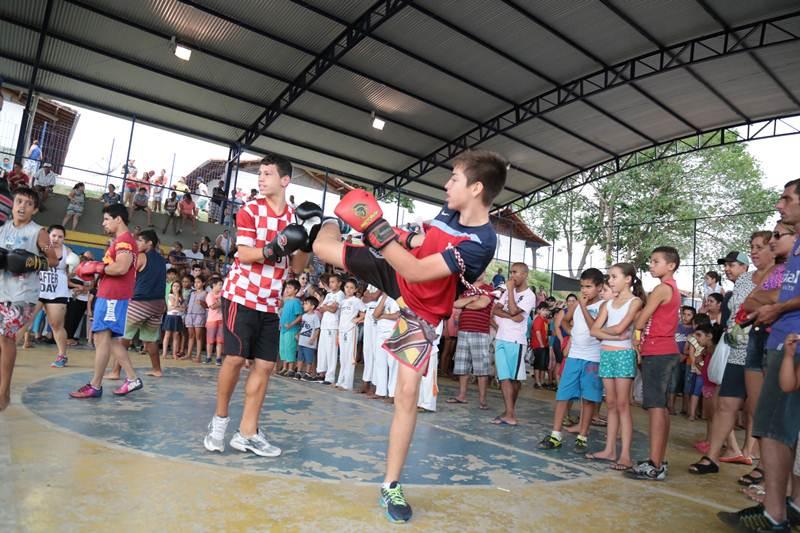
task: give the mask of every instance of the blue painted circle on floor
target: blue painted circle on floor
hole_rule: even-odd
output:
[[[328,480],[382,482],[392,406],[348,392],[338,392],[327,386],[273,377],[260,421],[269,440],[284,450],[280,458],[270,459],[237,452],[228,446],[223,454],[206,452],[201,442],[215,407],[216,367],[169,368],[164,379],[145,378],[145,388],[122,399],[111,394],[118,382],[107,382],[102,399],[77,400],[68,398],[67,393],[90,380],[89,372],[53,376],[29,385],[23,394],[23,402],[30,410],[54,424],[95,439],[164,456],[249,470]],[[555,451],[537,450],[538,440],[550,430],[553,403],[521,398],[517,412],[522,424],[515,428],[490,424],[491,418],[502,410],[502,398],[493,390],[489,397],[490,411],[477,410],[474,390],[470,390],[473,400],[469,405],[453,405],[443,402],[453,392],[451,382],[440,385],[439,412],[419,415],[414,439],[403,475],[404,483],[440,485],[493,485],[508,487],[532,481],[556,481],[588,476],[593,472],[608,472],[607,463],[593,463],[572,450],[573,439],[567,434],[563,448]],[[230,409],[231,419],[227,439],[234,435],[241,412],[245,374],[244,370]],[[605,434],[594,428],[591,449],[603,448]],[[637,433],[634,444],[635,458],[647,451],[643,437]]]

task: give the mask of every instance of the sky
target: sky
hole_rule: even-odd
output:
[[[80,117],[71,142],[66,162],[67,167],[62,174],[64,178],[86,182],[87,186],[105,189],[107,170],[113,176],[122,176],[121,166],[127,157],[131,126],[131,121],[67,104],[80,112]],[[188,173],[209,159],[227,159],[227,148],[219,145],[141,124],[136,124],[129,152],[140,171],[165,169],[174,182],[180,176]],[[780,189],[787,181],[800,177],[800,167],[797,156],[800,152],[800,135],[752,141],[746,144],[748,150],[758,161],[765,174],[764,185]],[[0,147],[14,145],[22,110],[21,106],[7,102],[0,113]],[[410,213],[402,208],[398,217],[396,204],[382,204],[387,220],[405,222],[427,220],[438,214],[439,207],[415,201],[415,213]],[[512,241],[511,260],[531,263],[531,253],[520,240]],[[564,243],[554,242],[555,253],[553,269],[566,276],[567,262],[564,251]],[[288,192],[296,197],[321,202],[322,193],[293,185]],[[538,269],[549,269],[551,262],[551,248],[538,250],[536,261]],[[500,235],[496,258],[507,262],[509,256],[509,240]],[[237,185],[246,190],[255,187],[256,176],[240,172]],[[678,276],[679,286],[684,289],[691,289],[691,275]],[[590,255],[589,266],[603,266],[603,256],[599,253]],[[331,214],[336,197],[330,194],[326,201],[326,213]],[[800,119],[791,119],[788,124],[800,130]],[[646,288],[655,284],[653,280],[645,279]],[[243,158],[259,158],[253,154],[245,154]],[[85,169],[96,173],[78,170]]]

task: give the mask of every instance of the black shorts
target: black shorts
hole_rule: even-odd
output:
[[[544,371],[548,370],[549,362],[549,348],[534,348],[533,351],[534,357],[533,366],[534,370]]]
[[[642,357],[641,370],[643,389],[643,398],[642,407],[645,409],[656,408],[667,408],[670,385],[675,367],[679,364],[679,354],[671,354],[669,355],[655,355]]]
[[[725,368],[722,382],[719,386],[718,391],[718,396],[723,397],[730,397],[744,399],[747,397],[745,383],[745,366],[728,363]]]
[[[39,298],[39,301],[44,304],[67,304],[70,298],[66,297],[58,297],[60,298],[49,299],[43,298]]]
[[[278,358],[280,334],[279,323],[279,318],[277,314],[255,310],[227,300],[223,300],[222,310],[223,320],[223,353],[227,356],[237,356],[249,359],[259,359],[270,362],[275,362]]]
[[[345,244],[343,252],[343,262],[346,270],[382,291],[395,300],[401,297],[395,269],[377,252],[368,247]]]
[[[148,207],[147,205],[134,205],[134,211],[145,211],[149,208]]]

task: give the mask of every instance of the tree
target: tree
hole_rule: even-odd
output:
[[[628,170],[549,200],[523,214],[528,222],[551,241],[561,238],[566,241],[570,273],[573,277],[583,269],[590,249],[597,246],[605,253],[606,263],[610,266],[617,258],[642,266],[647,262],[651,250],[660,245],[672,245],[678,249],[685,264],[694,263],[702,266],[716,263],[715,259],[731,249],[747,251],[749,235],[762,227],[770,215],[777,197],[777,191],[764,187],[762,170],[743,144],[731,144],[670,158]],[[577,268],[572,270],[572,256],[579,245],[583,245]],[[696,237],[697,255],[692,257]]]

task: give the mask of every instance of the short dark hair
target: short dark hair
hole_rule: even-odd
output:
[[[168,269],[167,269],[166,273],[169,274],[171,273],[178,274],[178,270],[172,267]]]
[[[602,286],[605,280],[603,273],[597,268],[590,268],[583,271],[580,276],[580,281],[590,281],[596,286]]]
[[[794,187],[794,193],[798,195],[800,195],[800,178],[787,182],[784,186],[784,188]]]
[[[344,281],[343,285],[347,285],[349,283],[353,284],[357,289],[358,287],[358,283],[356,279],[354,278],[349,278]]]
[[[768,230],[757,231],[752,233],[750,237],[750,243],[757,239],[761,239],[766,246],[772,238],[773,232]]]
[[[60,230],[66,237],[66,232],[65,227],[59,224],[53,224],[48,227],[47,230],[48,234],[54,230]]]
[[[704,277],[708,277],[714,280],[719,283],[720,281],[721,283],[721,277],[719,273],[715,271],[708,271],[704,276]]]
[[[331,278],[335,278],[339,280],[341,283],[342,279],[342,275],[338,274],[340,273],[333,272],[331,273],[329,273],[327,277],[327,282],[331,282],[330,281]]]
[[[691,311],[693,315],[696,315],[696,310],[694,307],[687,305],[683,305],[680,309],[682,313],[685,310]]]
[[[659,246],[654,249],[651,253],[651,255],[658,253],[662,254],[666,262],[675,264],[675,271],[679,268],[680,264],[680,257],[679,253],[677,249],[671,246]]]
[[[483,192],[481,198],[485,206],[491,206],[494,200],[504,188],[508,164],[507,160],[496,152],[485,150],[468,150],[453,160],[453,166],[461,166],[466,177],[469,186],[479,181],[483,186]]]
[[[721,305],[724,301],[723,296],[718,293],[714,292],[716,293],[710,293],[707,297],[707,298],[711,298],[715,300]]]
[[[536,307],[536,311],[539,311],[543,309],[549,310],[549,308],[548,304],[544,301],[541,301]]]
[[[282,156],[274,154],[268,154],[260,162],[261,165],[275,165],[277,169],[279,176],[292,176],[292,164],[288,159]]]
[[[157,248],[159,244],[159,239],[155,231],[150,229],[139,232],[138,236],[144,240],[144,241],[152,243],[153,247]]]
[[[284,285],[293,287],[298,292],[301,288],[299,281],[298,281],[294,279],[291,279],[286,281]]]
[[[16,198],[16,196],[23,196],[28,198],[32,200],[35,208],[38,209],[40,204],[39,194],[31,188],[26,186],[20,186],[14,190],[12,195],[12,199]]]
[[[711,323],[709,315],[705,313],[697,313],[693,319],[696,326],[699,326],[703,324],[710,324]]]
[[[569,300],[571,298],[578,299],[576,294],[572,293],[569,293],[565,299],[565,300]]]
[[[103,208],[102,213],[107,214],[112,218],[121,218],[123,222],[127,225],[129,221],[128,208],[121,204],[113,204],[107,206]]]
[[[315,297],[311,296],[308,296],[303,299],[303,303],[304,302],[310,303],[316,309],[319,305],[319,300]]]
[[[139,187],[138,192],[145,191],[145,192],[148,190],[144,187]]]

